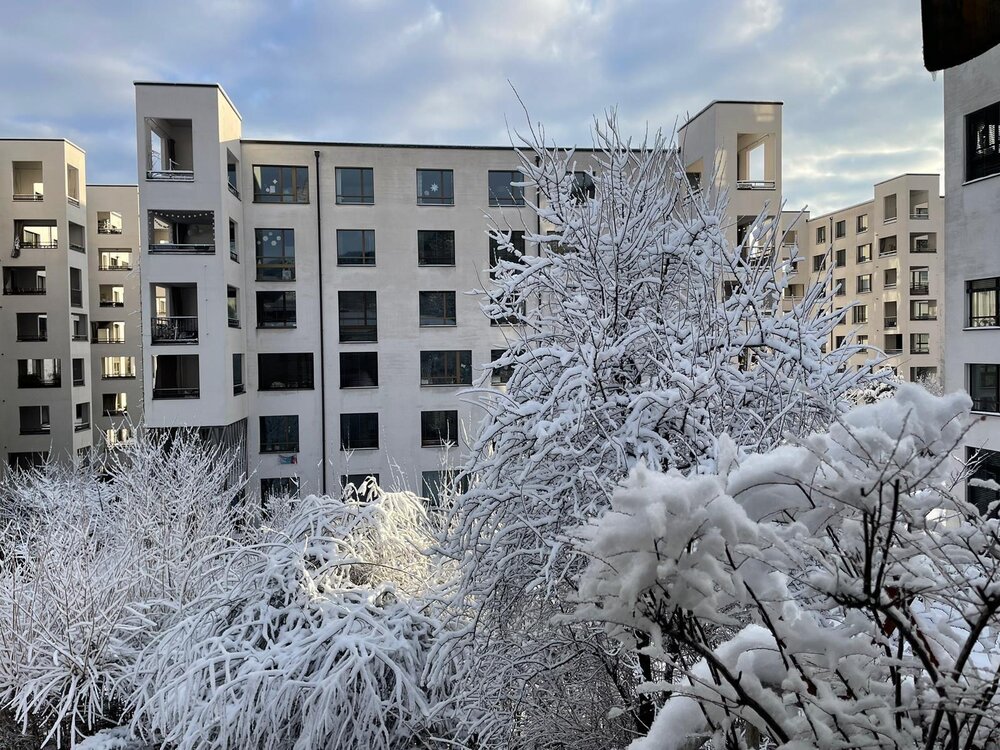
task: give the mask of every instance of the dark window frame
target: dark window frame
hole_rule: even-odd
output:
[[[965,326],[971,328],[994,327],[1000,326],[1000,277],[991,277],[991,278],[967,280],[965,284],[965,294],[966,298],[965,311]],[[991,301],[992,303],[993,314],[986,314],[974,315],[975,307],[974,302],[978,293],[984,296],[984,306],[988,308]],[[972,285],[981,284],[977,289]]]
[[[433,447],[431,448],[454,446],[459,445],[459,423],[457,410],[429,410],[421,412],[421,447]],[[442,418],[444,422],[438,423]]]
[[[253,202],[265,204],[309,204],[309,167],[301,165],[254,164],[252,168],[253,184]],[[263,192],[263,184],[262,169],[274,169],[279,170],[276,192]],[[285,193],[285,187],[288,182],[291,192]],[[304,173],[304,182],[301,178]]]
[[[359,413],[340,413],[340,451],[367,450],[379,450],[379,425],[378,412],[363,412]],[[352,434],[357,436],[357,443],[351,438]],[[373,423],[370,418],[374,418]]]
[[[258,359],[257,378],[259,391],[310,390],[315,390],[314,359],[312,352],[289,352],[275,353],[261,352],[257,354]],[[290,374],[298,376],[293,378],[286,377]],[[282,379],[278,376],[283,375],[287,376]]]
[[[339,342],[344,343],[373,343],[378,341],[378,315],[377,292],[370,290],[339,290],[338,295],[338,326]],[[346,307],[345,303],[349,300],[354,299],[358,294],[363,301],[360,307],[360,323],[345,325],[345,313],[356,314],[353,310]]]
[[[293,329],[297,327],[297,317],[296,294],[295,290],[256,290],[256,328],[262,330],[272,330]],[[276,311],[283,312],[285,316],[273,316]],[[267,308],[267,297],[273,298],[270,303],[271,307]],[[280,297],[281,305],[274,305]],[[276,322],[265,320],[265,318],[273,318]],[[291,314],[289,322],[289,310]]]
[[[488,204],[492,207],[513,207],[525,205],[524,186],[515,186],[511,183],[526,181],[524,175],[520,170],[488,170],[487,186],[488,190]],[[494,187],[494,175],[500,181]],[[501,190],[499,185],[504,183],[506,190]],[[501,179],[499,175],[507,175]],[[518,176],[513,178],[514,174]]]
[[[454,230],[417,230],[417,256],[418,266],[425,267],[454,267],[456,263],[456,243]],[[444,238],[450,241],[450,259],[446,258],[446,254],[437,249],[434,253],[427,252],[427,246],[434,238]],[[445,245],[449,244],[446,240]]]
[[[255,228],[255,242],[256,282],[285,282],[294,281],[296,277],[295,260],[296,255],[294,229],[290,228]],[[267,241],[265,233],[269,232],[280,233],[280,255],[261,255],[261,248]],[[280,278],[272,278],[265,272],[271,268],[279,269]],[[266,264],[261,264],[264,259],[278,259],[285,262],[274,262]],[[287,252],[290,247],[291,253]]]
[[[337,229],[337,265],[349,267],[376,266],[376,241],[374,229]],[[361,253],[357,260],[354,256],[345,255],[343,249],[347,243],[348,237],[356,234],[360,235]]]
[[[994,175],[1000,173],[1000,102],[996,102],[973,112],[966,114],[964,118],[965,143],[964,148],[965,178],[966,182]]]
[[[338,166],[335,169],[336,205],[374,205],[375,201],[374,190],[374,167],[342,167]],[[359,172],[360,194],[348,194],[343,192],[343,179],[346,172]]]
[[[456,292],[448,290],[418,291],[418,321],[419,327],[452,327],[457,326]],[[442,312],[440,316],[431,315],[432,310],[431,304],[435,299],[430,295],[440,295],[440,308]]]
[[[296,453],[300,451],[299,415],[260,415],[259,420],[259,453],[263,454],[280,453]],[[269,439],[276,436],[282,439]],[[271,420],[280,420],[272,424]]]
[[[454,169],[438,169],[416,168],[416,201],[418,206],[454,206],[455,193],[454,188]],[[432,195],[422,194],[422,176],[439,175],[440,195]],[[428,187],[423,193],[431,192]]]
[[[472,350],[463,350],[420,350],[420,386],[425,387],[450,386],[472,386]],[[440,372],[435,373],[436,364],[441,364]]]
[[[973,401],[972,411],[995,413],[1000,412],[1000,365],[984,363],[969,363],[967,367],[968,385],[968,391]],[[989,379],[977,388],[976,378],[977,371]]]
[[[341,352],[339,356],[340,370],[340,389],[377,388],[379,384],[378,361],[378,353],[374,351],[360,351],[358,352]]]

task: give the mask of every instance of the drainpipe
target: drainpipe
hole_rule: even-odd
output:
[[[326,381],[325,374],[325,349],[323,267],[323,242],[321,206],[320,167],[320,151],[315,149],[316,212],[317,226],[318,273],[319,309],[319,362],[321,413],[321,466],[320,491],[322,495],[327,494],[327,419],[325,385]]]

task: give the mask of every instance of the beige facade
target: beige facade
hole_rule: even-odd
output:
[[[99,291],[93,272],[98,267],[97,211],[112,203],[131,223],[131,234],[123,236],[121,246],[128,242],[137,250],[136,223],[137,192],[135,186],[118,188],[113,198],[105,187],[86,185],[85,154],[80,148],[65,140],[0,140],[0,229],[6,249],[0,259],[3,292],[0,298],[0,452],[4,467],[34,465],[49,457],[78,462],[95,444],[94,429],[103,426],[102,389],[96,376],[99,363],[91,344],[94,320],[100,320]],[[133,354],[138,350],[138,337],[132,339]],[[133,297],[131,310],[137,309],[138,299]]]
[[[798,222],[795,227],[800,263],[789,281],[788,296],[801,296],[806,286],[824,277],[830,267],[839,308],[853,305],[835,331],[830,346],[841,346],[853,334],[855,343],[867,344],[889,356],[887,363],[903,380],[940,382],[943,373],[944,311],[944,199],[939,193],[940,176],[936,174],[906,174],[875,184],[873,200]],[[861,353],[852,359],[853,366],[862,366],[871,356]]]

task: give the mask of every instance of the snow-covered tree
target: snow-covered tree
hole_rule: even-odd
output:
[[[896,397],[852,410],[825,431],[760,454],[748,455],[729,444],[712,473],[689,475],[636,468],[615,494],[611,511],[578,530],[591,562],[579,582],[577,619],[600,623],[628,649],[638,649],[637,632],[645,635],[643,653],[677,670],[674,681],[645,684],[643,690],[666,697],[647,736],[632,743],[633,750],[710,747],[920,748],[990,748],[1000,744],[1000,521],[955,498],[952,454],[962,441],[971,404],[965,393],[936,398],[917,385],[901,384]]]
[[[284,750],[288,748],[413,748],[450,732],[444,692],[450,683],[433,684],[423,679],[428,657],[441,625],[430,593],[440,574],[436,561],[424,552],[435,542],[422,502],[410,493],[384,493],[368,481],[359,494],[352,486],[342,499],[310,496],[293,506],[288,522],[256,543],[236,546],[207,563],[216,583],[182,608],[177,620],[151,643],[137,663],[134,732],[182,750]]]
[[[68,746],[95,727],[119,721],[131,696],[130,673],[136,657],[162,625],[170,620],[178,604],[193,597],[206,583],[195,563],[225,547],[248,521],[236,487],[226,485],[235,458],[229,453],[209,448],[191,432],[166,433],[138,429],[132,441],[77,472],[58,463],[13,475],[0,492],[0,709],[11,709],[24,724]]]
[[[519,258],[507,227],[498,224],[492,233],[500,248],[494,284],[484,292],[486,313],[496,320],[520,322],[509,350],[494,366],[514,368],[505,393],[484,392],[480,400],[488,415],[467,470],[479,482],[455,502],[446,551],[462,563],[455,599],[474,608],[465,634],[441,648],[469,667],[469,700],[494,712],[478,726],[478,740],[490,746],[517,736],[529,746],[562,741],[577,747],[608,747],[649,726],[653,705],[635,691],[636,675],[651,679],[654,666],[642,654],[628,653],[583,624],[552,621],[565,611],[579,561],[565,532],[608,509],[613,485],[638,464],[695,475],[715,470],[723,434],[747,451],[766,451],[787,438],[824,428],[847,407],[846,394],[872,376],[846,366],[859,347],[823,351],[840,316],[827,284],[815,284],[785,311],[781,303],[790,260],[782,262],[772,250],[781,243],[776,224],[761,215],[739,248],[726,244],[722,205],[690,191],[676,149],[659,133],[636,146],[622,137],[613,115],[595,127],[595,151],[584,156],[550,147],[541,128],[532,128],[519,155],[526,185],[539,188],[540,204],[533,207],[546,234],[524,227],[528,253]],[[600,705],[590,712],[581,696],[612,696],[625,712],[610,720]],[[556,738],[553,715],[567,722]]]

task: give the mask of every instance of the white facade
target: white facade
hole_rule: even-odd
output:
[[[966,389],[972,394],[975,412],[981,417],[968,432],[961,460],[966,460],[975,449],[985,449],[982,478],[1000,478],[1000,406],[997,392],[1000,367],[1000,321],[997,317],[997,292],[990,290],[1000,278],[1000,255],[996,247],[1000,229],[1000,104],[1000,48],[996,47],[967,63],[944,71],[946,210],[945,232],[947,244],[945,306],[949,313],[946,322],[946,390]],[[981,493],[969,492],[971,499],[986,499]]]
[[[34,465],[48,457],[76,462],[98,444],[111,422],[103,417],[103,395],[106,384],[100,380],[102,348],[92,346],[91,341],[110,326],[93,324],[105,318],[106,310],[100,308],[100,246],[105,235],[98,235],[98,212],[115,212],[124,222],[114,247],[138,250],[136,186],[107,187],[86,185],[85,153],[69,141],[46,139],[0,140],[0,231],[5,249],[0,258],[2,293],[0,297],[0,456],[4,467]],[[117,311],[119,318],[138,309],[138,298],[134,296]],[[138,353],[139,339],[135,334],[122,346],[133,356]],[[141,403],[134,397],[130,416],[141,419]]]

